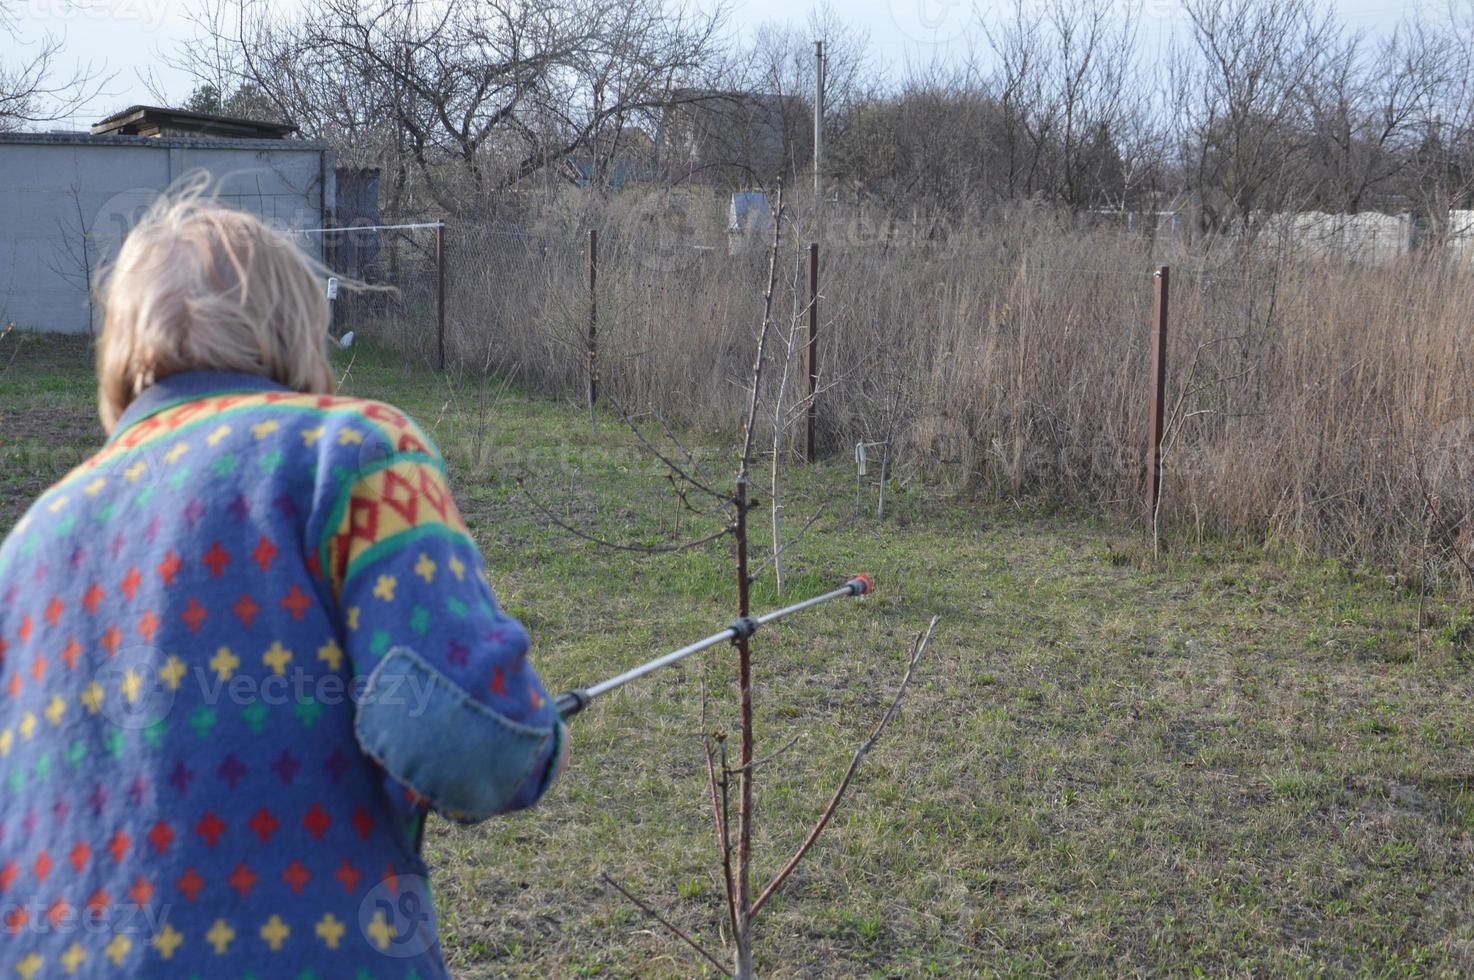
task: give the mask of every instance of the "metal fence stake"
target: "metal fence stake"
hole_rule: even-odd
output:
[[[597,275],[597,254],[598,234],[597,229],[590,228],[588,235],[588,264],[587,269],[589,297],[589,318],[587,340],[587,402],[589,410],[593,411],[597,398],[598,379],[596,354],[597,350],[597,295],[596,291]]]
[[[437,304],[436,308],[437,324],[437,354],[438,370],[444,372],[446,365],[445,330],[445,297],[446,263],[445,221],[439,221],[436,225]]]
[[[1151,399],[1146,494],[1147,522],[1149,527],[1154,526],[1161,490],[1161,447],[1164,436],[1165,412],[1166,352],[1169,309],[1169,267],[1164,265],[1154,272],[1155,288],[1151,366]]]

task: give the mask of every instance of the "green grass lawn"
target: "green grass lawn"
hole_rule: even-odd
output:
[[[830,831],[757,923],[760,972],[773,976],[1166,975],[1467,975],[1474,971],[1474,742],[1468,615],[1439,602],[1430,608],[1435,627],[1419,633],[1417,598],[1377,578],[1312,560],[1270,560],[1227,548],[1170,550],[1157,565],[1135,530],[1033,507],[985,506],[896,490],[885,523],[856,508],[853,466],[842,460],[789,471],[788,523],[796,527],[823,501],[828,508],[792,558],[786,599],[833,587],[858,570],[877,577],[877,597],[833,604],[767,629],[755,640],[759,756],[798,734],[798,745],[760,775],[757,841],[759,885],[789,855],[890,696],[911,637],[935,612],[943,622],[902,713],[867,763]],[[713,725],[731,726],[732,654],[723,648],[600,701],[574,723],[572,768],[538,810],[465,830],[434,822],[427,837],[444,939],[455,973],[468,976],[701,975],[701,964],[598,879],[605,871],[713,946],[723,917],[698,730],[702,684],[713,694]],[[674,557],[641,557],[600,548],[555,528],[528,505],[517,479],[565,520],[611,540],[670,541],[679,514],[661,470],[623,427],[565,406],[465,380],[444,380],[397,357],[364,349],[340,358],[347,392],[390,400],[413,412],[445,450],[460,505],[483,551],[503,604],[527,623],[549,688],[585,684],[722,627],[733,611],[731,559],[721,545]],[[0,352],[0,530],[10,527],[30,498],[100,443],[85,344],[12,336]],[[713,440],[698,440],[703,473],[727,485],[732,458]],[[754,590],[759,609],[778,603],[770,574]],[[681,521],[682,536],[714,529],[709,518]]]

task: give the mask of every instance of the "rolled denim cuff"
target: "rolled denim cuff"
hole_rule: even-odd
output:
[[[540,768],[535,766],[527,779],[514,796],[504,812],[510,812],[532,807],[543,797],[556,777],[561,758],[566,748],[566,730],[561,723],[555,723],[553,736],[548,746]]]
[[[542,728],[520,724],[481,703],[408,647],[392,647],[369,675],[356,712],[355,732],[360,748],[396,780],[417,794],[442,814],[460,820],[477,820],[530,805],[541,795],[552,769],[547,760],[557,747],[557,726]],[[528,783],[536,788],[529,800]]]

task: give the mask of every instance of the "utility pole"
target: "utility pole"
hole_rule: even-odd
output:
[[[816,40],[815,45],[815,76],[813,146],[814,192],[814,241],[821,241],[823,197],[823,135],[825,60],[823,40]]]

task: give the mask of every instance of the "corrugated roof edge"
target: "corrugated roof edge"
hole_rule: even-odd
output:
[[[305,151],[317,152],[331,149],[330,144],[306,140],[156,136],[94,135],[81,133],[2,132],[0,136],[0,144],[55,145],[130,146],[144,148],[252,149],[296,152]]]

